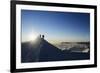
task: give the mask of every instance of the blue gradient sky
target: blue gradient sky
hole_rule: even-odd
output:
[[[27,37],[31,31],[32,32],[34,33],[32,34],[43,34],[45,35],[45,39],[49,41],[50,42],[72,42],[89,41],[90,39],[90,14],[88,13],[82,13],[66,12],[58,12],[48,11],[44,11],[28,10],[21,10],[21,16],[22,32],[22,41],[28,41]]]

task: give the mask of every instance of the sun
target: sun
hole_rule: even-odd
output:
[[[35,41],[38,36],[38,35],[34,33],[30,33],[28,39],[31,41]]]

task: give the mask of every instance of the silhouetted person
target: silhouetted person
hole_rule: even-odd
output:
[[[44,39],[44,35],[42,35],[43,40]]]
[[[41,39],[41,35],[40,33],[40,37]]]

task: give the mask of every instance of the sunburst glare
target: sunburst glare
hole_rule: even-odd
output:
[[[35,41],[38,36],[38,34],[34,33],[30,33],[28,39],[33,42]]]

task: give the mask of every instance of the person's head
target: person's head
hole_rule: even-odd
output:
[[[43,40],[44,39],[44,35],[42,35]]]

